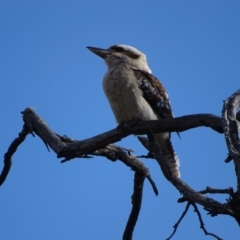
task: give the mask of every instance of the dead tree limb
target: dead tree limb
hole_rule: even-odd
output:
[[[211,114],[200,114],[190,115],[168,120],[142,121],[134,125],[130,124],[125,124],[120,132],[117,128],[85,140],[77,141],[66,136],[62,136],[52,131],[47,125],[36,113],[33,109],[27,108],[22,112],[24,123],[23,129],[17,138],[13,141],[4,157],[4,164],[2,172],[0,176],[0,186],[4,182],[10,170],[12,162],[12,156],[29,133],[38,135],[47,147],[52,149],[56,153],[59,158],[64,158],[63,162],[68,161],[74,158],[79,158],[95,156],[102,156],[106,157],[112,161],[120,160],[126,165],[132,168],[135,172],[134,187],[134,191],[132,199],[133,206],[124,234],[124,239],[131,239],[141,206],[143,184],[145,177],[149,180],[156,195],[157,189],[155,184],[150,175],[149,171],[142,162],[135,157],[131,155],[131,150],[122,148],[112,144],[131,134],[141,135],[148,134],[149,139],[138,137],[143,144],[156,159],[165,177],[169,181],[179,190],[183,197],[179,202],[187,201],[191,203],[202,205],[207,212],[212,216],[223,214],[231,216],[240,224],[240,159],[240,143],[238,135],[240,114],[235,112],[240,105],[240,90],[227,99],[224,104],[222,118]],[[218,190],[207,189],[201,192],[196,191],[182,180],[173,176],[166,160],[154,138],[153,133],[168,132],[180,132],[201,126],[208,127],[219,133],[224,133],[229,151],[229,156],[226,161],[234,160],[237,178],[237,192],[233,192],[233,188],[226,189]],[[204,195],[207,192],[223,194],[230,194],[226,203],[221,203]]]
[[[11,168],[12,164],[12,157],[13,155],[16,151],[20,144],[24,141],[26,137],[29,133],[29,131],[25,124],[24,123],[22,131],[19,133],[18,137],[13,140],[4,156],[4,164],[0,177],[0,186],[3,184],[7,177]]]
[[[223,239],[214,234],[207,231],[204,225],[205,225],[202,219],[200,211],[198,209],[197,205],[195,203],[191,203],[192,207],[193,205],[194,211],[195,212],[196,212],[198,216],[200,224],[200,228],[203,229],[203,230],[206,236],[207,235],[214,237],[218,240],[223,240]]]
[[[237,110],[240,106],[240,90],[239,90],[233,94],[224,102],[222,113],[222,118],[225,137],[227,145],[229,151],[229,155],[234,161],[236,174],[237,176],[237,191],[240,201],[240,143],[239,134],[240,124],[236,117]]]
[[[166,240],[170,240],[174,235],[176,232],[179,225],[187,213],[190,206],[191,205],[190,202],[188,202],[185,208],[185,210],[184,210],[176,224],[175,223],[173,227],[174,229],[172,233]]]
[[[186,199],[190,201],[195,202],[203,206],[208,210],[211,215],[222,214],[227,214],[234,217],[240,217],[233,212],[229,209],[227,208],[226,204],[222,204],[219,202],[205,196],[194,190],[189,186],[182,180],[173,176],[171,172],[170,167],[165,159],[165,157],[162,152],[160,148],[156,142],[150,141],[146,138],[142,137],[139,137],[139,139],[144,146],[151,152],[152,152],[163,173],[167,180],[169,180],[183,195]]]
[[[195,115],[190,115],[176,118],[172,119],[162,120],[140,121],[135,125],[125,124],[121,132],[116,129],[111,130],[102,134],[100,134],[91,138],[80,141],[75,141],[59,151],[58,156],[59,158],[64,157],[70,159],[81,156],[81,155],[90,153],[98,149],[102,148],[111,143],[113,143],[132,134],[140,135],[144,134],[148,131],[148,127],[155,133],[168,131],[173,132],[180,132],[188,130],[194,128],[203,126],[211,128],[215,131],[219,133],[223,133],[222,122],[221,118],[217,116],[210,114],[193,114]]]
[[[144,179],[145,179],[144,175],[138,172],[135,172],[134,179],[134,191],[132,197],[132,209],[128,219],[127,223],[123,236],[123,240],[132,240],[132,237],[135,226],[140,212],[142,200],[143,189]]]
[[[134,156],[130,155],[129,152],[133,150],[131,150],[122,148],[118,146],[114,145],[111,144],[102,149],[97,150],[93,153],[89,155],[100,156],[104,156],[113,161],[119,160],[129,167],[134,171],[140,173],[144,178],[146,177],[149,181],[152,187],[155,194],[156,195],[158,195],[158,191],[157,187],[155,183],[152,179],[149,171],[141,161]]]

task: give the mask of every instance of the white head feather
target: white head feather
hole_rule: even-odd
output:
[[[127,63],[136,68],[137,69],[146,71],[150,73],[151,73],[151,69],[149,67],[147,62],[146,55],[135,48],[131,46],[121,44],[117,44],[108,48],[107,50],[111,52],[105,59],[105,61],[109,69],[110,69],[121,63]]]

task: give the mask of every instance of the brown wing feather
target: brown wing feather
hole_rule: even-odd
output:
[[[160,81],[150,73],[140,70],[133,69],[136,79],[137,77],[139,88],[143,91],[143,96],[158,116],[163,119],[169,119],[174,117],[172,111],[169,100],[164,87]],[[160,145],[163,152],[166,158],[170,165],[170,169],[172,173],[175,177],[180,177],[179,164],[179,160],[172,146],[170,139],[170,132],[168,138],[166,138],[161,134],[155,134],[156,139]]]
[[[172,111],[170,103],[164,87],[162,84],[156,77],[149,73],[145,71],[139,70],[134,70],[133,68],[135,76],[138,80],[138,84],[143,93],[143,96],[156,113],[159,116],[163,119],[167,119],[172,118],[174,117]]]

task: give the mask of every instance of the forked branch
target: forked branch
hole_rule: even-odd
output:
[[[237,176],[237,192],[240,199],[240,141],[239,137],[240,123],[237,119],[238,113],[237,115],[237,110],[240,106],[240,90],[239,90],[236,92],[225,101],[223,106],[222,115],[224,131],[226,141],[229,152],[229,158],[232,158],[234,161],[236,174]]]
[[[145,178],[148,179],[156,195],[158,194],[157,187],[152,179],[149,171],[139,159],[131,154],[132,150],[123,148],[112,144],[119,140],[132,134],[142,135],[148,133],[149,139],[141,137],[139,138],[143,144],[156,159],[164,175],[183,195],[179,202],[187,201],[196,207],[195,203],[203,206],[206,211],[212,216],[219,214],[226,214],[234,218],[240,223],[240,155],[240,141],[238,135],[240,114],[235,112],[240,105],[240,90],[225,101],[224,105],[222,118],[211,114],[198,114],[185,116],[167,120],[145,121],[139,122],[134,125],[126,123],[120,132],[117,128],[85,140],[77,141],[65,136],[62,136],[52,131],[47,125],[36,113],[33,109],[27,108],[22,112],[24,121],[23,128],[19,135],[11,144],[8,150],[4,156],[4,165],[0,177],[0,185],[4,183],[11,168],[12,160],[13,155],[29,133],[38,135],[47,147],[51,148],[55,152],[59,158],[64,158],[62,162],[69,161],[74,158],[84,158],[94,156],[102,156],[112,161],[120,160],[135,171],[134,184],[134,190],[132,198],[133,207],[123,236],[123,240],[128,240],[132,239],[133,231],[136,224],[141,207],[143,184]],[[226,161],[234,160],[237,178],[237,192],[234,192],[232,188],[220,190],[207,189],[198,193],[181,179],[173,177],[167,162],[159,146],[154,140],[153,133],[166,132],[180,132],[202,126],[210,128],[219,133],[224,133],[229,151],[229,155]],[[230,194],[226,203],[221,203],[204,195],[205,193],[209,192],[221,194]],[[181,217],[185,215],[189,206],[187,204],[187,208]]]

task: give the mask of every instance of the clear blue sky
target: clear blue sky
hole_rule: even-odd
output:
[[[20,112],[29,106],[35,107],[37,112],[49,125],[56,132],[78,139],[84,139],[114,128],[116,123],[102,89],[102,78],[106,70],[103,61],[86,49],[86,46],[106,47],[118,43],[132,45],[146,53],[152,73],[162,80],[170,96],[172,107],[176,116],[198,113],[212,113],[220,116],[223,101],[240,87],[240,1],[213,0],[209,1],[112,1],[108,0],[96,1],[87,0],[50,1],[10,0],[0,2],[0,88],[1,116],[0,130],[2,137],[0,151],[3,156],[12,140],[16,137],[23,124]],[[0,213],[1,239],[6,240],[24,239],[29,240],[121,239],[131,207],[131,197],[133,186],[133,172],[120,162],[113,163],[103,158],[85,159],[77,159],[62,165],[53,152],[49,153],[40,139],[29,136],[13,157],[13,166],[9,176],[0,190]],[[223,136],[206,128],[198,128],[181,134],[181,141],[174,133],[172,139],[174,147],[180,158],[182,178],[198,191],[208,186],[219,188],[225,188],[236,185],[233,163],[225,164],[224,160],[228,153]],[[148,182],[145,182],[144,194],[142,208],[134,235],[135,240],[152,240],[165,239],[171,234],[173,226],[186,206],[178,203],[177,199],[181,196],[162,175],[158,166],[154,161],[144,160],[145,165],[149,168],[159,190],[159,197],[155,196]],[[207,229],[225,239],[240,239],[239,227],[236,222],[228,216],[210,217],[201,211]],[[200,229],[197,215],[190,209],[173,239],[208,239]],[[118,143],[122,146],[135,149],[137,155],[146,154],[145,150],[135,137],[130,137]],[[224,202],[226,196],[216,198]]]

